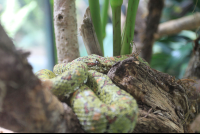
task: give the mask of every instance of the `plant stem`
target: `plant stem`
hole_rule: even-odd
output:
[[[120,55],[121,45],[121,6],[123,2],[123,0],[110,0],[110,2],[112,10],[112,14],[113,28],[113,56],[117,56]]]
[[[108,19],[108,14],[109,0],[104,0],[104,2],[102,12],[102,34],[103,40],[106,36],[106,26]]]
[[[57,57],[57,51],[55,37],[54,24],[52,26],[53,33],[53,37],[54,49],[54,56],[55,64],[59,63],[58,62]],[[50,0],[51,9],[52,23],[54,22],[53,19],[53,15],[54,9],[53,5],[54,7],[54,1],[52,0]]]
[[[102,53],[104,55],[103,41],[102,38],[102,31],[101,24],[100,13],[99,0],[89,0],[89,4],[91,15],[92,20],[96,34],[99,42]]]
[[[126,21],[122,37],[122,44],[121,55],[129,54],[132,53],[132,49],[130,45],[131,41],[132,40],[134,36],[135,22],[137,10],[139,2],[139,0],[129,0],[128,5],[127,14]]]

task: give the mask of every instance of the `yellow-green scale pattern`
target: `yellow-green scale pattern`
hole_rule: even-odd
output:
[[[112,82],[108,76],[98,72],[91,70],[90,70],[87,84],[88,86],[85,85],[81,87],[78,91],[74,93],[73,97],[71,99],[71,103],[73,107],[73,109],[77,116],[81,124],[86,132],[95,132],[106,133],[104,132],[113,133],[123,133],[132,132],[135,126],[137,119],[138,109],[136,101],[131,95],[122,90],[114,84]]]
[[[78,58],[73,61],[81,61],[87,64],[88,68],[88,70],[95,70],[102,73],[106,74],[114,64],[118,62],[128,58],[133,56],[131,55],[133,54],[128,55],[125,55],[113,57],[103,57],[93,54],[88,56]]]
[[[135,126],[137,119],[138,111],[138,107],[136,102],[134,98],[129,94],[119,88],[114,84],[112,82],[109,77],[101,73],[106,73],[114,64],[131,56],[132,55],[113,57],[101,57],[97,55],[89,55],[91,56],[81,57],[67,64],[59,64],[54,67],[54,73],[49,70],[45,69],[38,72],[36,74],[41,80],[46,81],[50,81],[53,83],[51,89],[53,93],[57,96],[64,96],[68,95],[73,92],[74,92],[71,102],[73,109],[79,120],[83,128],[87,132],[132,132]]]
[[[45,81],[49,81],[52,82],[52,86],[51,89],[54,95],[55,94],[57,96],[69,96],[69,94],[73,92],[79,88],[82,84],[87,82],[88,74],[87,65],[83,62],[79,61],[81,62],[74,62],[69,65],[71,66],[64,67],[60,65],[58,66],[57,64],[56,68],[58,69],[56,73],[53,73],[52,71],[45,69],[36,72],[36,76],[38,76],[41,80]],[[57,72],[63,72],[58,75],[56,77]],[[59,67],[63,67],[63,69],[62,69]],[[56,70],[55,68],[54,70]]]

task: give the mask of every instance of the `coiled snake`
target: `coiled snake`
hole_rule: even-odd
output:
[[[131,55],[122,56],[114,57],[102,57],[93,54],[89,56],[81,57],[67,64],[57,64],[54,68],[54,74],[52,71],[45,69],[39,71],[35,74],[42,80],[47,80],[53,83],[51,89],[54,94],[58,96],[68,96],[71,92],[73,95],[71,98],[71,103],[72,107],[80,122],[83,128],[87,132],[97,132],[102,133],[107,132],[111,133],[120,132],[132,132],[135,126],[137,118],[138,112],[138,107],[135,99],[128,93],[116,86],[110,79],[107,75],[103,74],[108,72],[108,71],[116,62],[121,61],[131,56]]]

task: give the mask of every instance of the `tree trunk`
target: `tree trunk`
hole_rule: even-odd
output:
[[[154,41],[154,35],[157,31],[160,20],[161,14],[162,14],[162,10],[164,6],[164,1],[162,0],[149,0],[148,7],[149,13],[147,17],[146,23],[146,27],[144,33],[143,32],[142,43],[142,47],[140,56],[146,60],[146,61],[150,63],[151,58],[152,54],[152,49]]]
[[[27,57],[30,53],[25,53],[21,51],[16,50],[12,42],[8,37],[0,24],[0,126],[17,132],[65,132],[63,133],[70,132],[72,133],[77,132],[83,132],[76,117],[71,108],[66,105],[61,103],[57,98],[57,97],[52,94],[48,88],[49,83],[42,84],[40,80],[33,74],[31,65],[27,61]]]
[[[197,100],[199,101],[196,102],[198,107],[200,107],[200,100],[199,102],[200,98],[200,56],[199,58],[200,52],[200,47],[199,43],[200,39],[200,35],[195,41],[194,39],[194,44],[193,53],[189,62],[188,66],[186,70],[185,75],[184,77],[188,79],[190,78],[195,80],[194,88],[195,87],[193,90],[192,97],[191,95],[190,99]],[[200,131],[200,123],[199,125],[200,119],[200,114],[193,122],[191,125],[191,129],[194,131],[199,133]],[[200,110],[200,109],[197,109],[199,114]]]
[[[198,79],[200,79],[200,47],[199,43],[200,39],[200,35],[194,42],[194,44],[193,53],[188,65],[187,70],[186,68],[185,76],[183,77]]]
[[[178,80],[171,76],[167,74],[155,70],[147,66],[143,63],[138,62],[137,56],[133,57],[135,58],[130,58],[114,65],[108,73],[108,75],[116,85],[123,89],[135,97],[139,106],[139,115],[136,127],[133,132],[140,133],[155,133],[162,132],[169,133],[176,132],[174,133],[192,132],[189,128],[190,123],[195,118],[192,116],[196,116],[197,112],[196,103],[192,103],[192,101],[188,99],[188,90],[192,89],[192,87],[188,86],[184,81]],[[196,110],[195,112],[191,112],[192,107]]]
[[[57,52],[58,59],[58,63],[66,63],[70,62],[75,59],[79,57],[79,49],[77,35],[77,20],[76,15],[75,0],[55,0],[54,3],[54,24],[56,40]]]

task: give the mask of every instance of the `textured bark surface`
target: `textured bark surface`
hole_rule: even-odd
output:
[[[42,84],[40,80],[33,74],[32,69],[26,58],[27,58],[28,54],[21,51],[17,51],[14,46],[12,42],[5,33],[0,24],[0,126],[4,128],[9,129],[16,132],[83,132],[76,117],[71,109],[67,106],[59,101],[56,96],[53,95],[48,88],[48,83]]]
[[[162,10],[164,6],[164,1],[162,0],[150,0],[148,4],[148,7],[149,13],[147,17],[146,23],[146,27],[144,33],[143,32],[142,43],[142,47],[140,56],[146,60],[148,62],[150,62],[152,54],[152,48],[154,41],[154,35],[157,31],[160,20],[161,14],[162,14]]]
[[[67,63],[79,57],[79,49],[77,35],[77,22],[76,15],[75,0],[54,0],[54,24],[56,40],[57,52],[58,59],[58,63]]]
[[[190,60],[184,76],[186,78],[191,78],[197,81],[196,82],[194,85],[195,89],[192,91],[194,92],[192,96],[191,95],[191,99],[196,99],[200,100],[199,97],[200,99],[200,44],[199,46],[200,35],[194,42],[193,54]],[[200,132],[200,123],[199,125],[200,120],[200,116],[199,115],[191,125],[191,129],[195,131],[196,132]],[[199,108],[200,106],[200,101],[197,102],[198,106]],[[198,113],[200,113],[200,109],[198,109]]]
[[[130,58],[125,60],[114,65],[108,73],[108,75],[113,81],[116,85],[130,93],[130,94],[136,98],[140,109],[138,121],[134,132],[147,133],[151,132],[152,133],[163,132],[167,133],[178,132],[190,132],[189,125],[194,118],[198,112],[191,112],[191,109],[194,108],[189,99],[186,90],[192,88],[183,83],[183,81],[178,81],[173,77],[169,75],[152,69],[144,64],[139,62],[136,58]]]
[[[200,39],[200,35],[195,41],[194,39],[194,43],[193,54],[190,60],[184,76],[186,78],[190,78],[195,79],[196,83],[194,85],[195,89],[193,91],[193,96],[192,94],[191,99],[195,99],[199,100],[197,102],[198,107],[200,107],[200,47],[199,43]],[[191,129],[194,131],[199,133],[200,131],[200,114],[193,122],[191,125]],[[200,113],[200,109],[198,109],[198,113]]]
[[[85,12],[82,24],[81,23],[80,33],[82,37],[84,44],[86,48],[87,52],[88,55],[95,54],[102,56],[103,56],[102,53],[99,42],[98,41],[94,27],[92,21],[89,7],[88,7]]]

